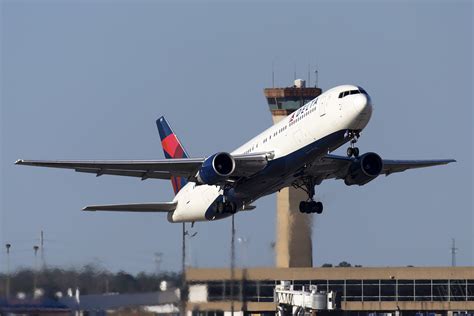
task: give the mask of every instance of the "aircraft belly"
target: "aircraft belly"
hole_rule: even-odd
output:
[[[176,209],[170,216],[171,222],[178,222],[207,221],[208,219],[207,214],[208,210],[219,196],[219,188],[215,186],[203,185],[196,185],[194,184],[185,195],[178,197],[178,204]]]
[[[270,194],[277,191],[283,187],[288,186],[296,179],[295,174],[300,172],[304,167],[305,164],[310,163],[327,154],[328,150],[333,150],[347,142],[346,130],[340,130],[323,137],[291,153],[273,160],[268,163],[267,167],[252,177],[237,185],[235,189],[236,196],[244,200],[253,200],[259,197]]]

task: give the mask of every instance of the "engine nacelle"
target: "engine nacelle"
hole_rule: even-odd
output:
[[[197,179],[199,183],[203,184],[207,184],[211,185],[216,184],[224,180],[230,176],[234,172],[235,166],[235,161],[233,157],[228,153],[224,152],[220,152],[213,155],[207,158],[203,163],[197,175]]]
[[[371,152],[362,155],[355,160],[349,170],[344,182],[347,186],[353,185],[357,185],[361,186],[375,179],[379,175],[383,168],[383,161],[380,156],[375,153]]]

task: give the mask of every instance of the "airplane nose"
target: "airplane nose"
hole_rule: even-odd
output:
[[[360,93],[362,94],[358,94],[355,96],[353,101],[356,112],[360,114],[371,110],[371,104],[370,99],[367,95]]]

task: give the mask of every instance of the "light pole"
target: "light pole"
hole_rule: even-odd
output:
[[[37,285],[37,255],[39,248],[40,247],[36,245],[33,247],[35,259],[34,260],[34,270],[33,287],[33,297],[35,296]]]
[[[7,300],[9,300],[10,294],[10,252],[11,244],[8,243],[4,246],[6,246],[7,260],[7,270],[6,289],[6,296]]]
[[[235,280],[234,282],[235,276],[235,221],[234,214],[232,214],[231,221],[231,261],[230,282],[230,288],[231,310],[231,316],[234,316],[234,298]]]

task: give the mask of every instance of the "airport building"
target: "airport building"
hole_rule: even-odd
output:
[[[274,314],[277,308],[274,291],[275,287],[283,280],[291,282],[295,288],[314,285],[322,292],[335,291],[341,300],[337,310],[330,312],[335,315],[362,315],[387,313],[409,315],[420,313],[446,315],[474,313],[474,267],[408,267],[366,268],[362,267],[352,268],[332,267],[330,268],[267,268],[235,269],[232,280],[230,269],[188,269],[186,273],[189,294],[186,308],[188,315],[218,315],[233,310],[241,315],[258,314]]]

